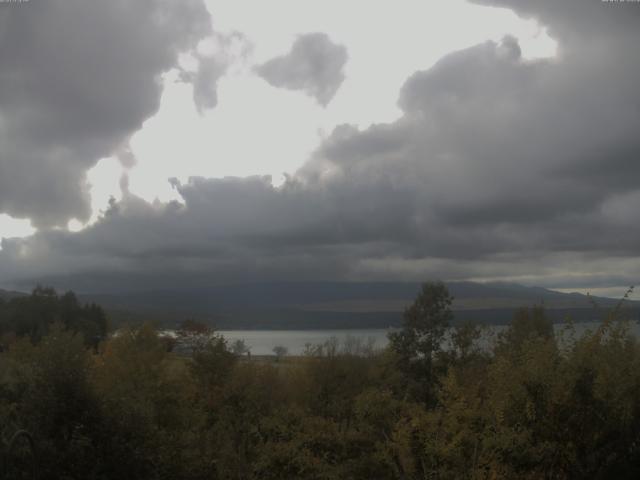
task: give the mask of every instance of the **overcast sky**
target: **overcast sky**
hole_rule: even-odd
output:
[[[32,0],[0,5],[0,286],[25,289],[38,282],[83,291],[140,290],[242,282],[316,280],[498,280],[615,295],[638,281],[640,258],[640,3],[593,0],[366,1],[246,0]]]

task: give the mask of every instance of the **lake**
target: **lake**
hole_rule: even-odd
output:
[[[376,349],[381,349],[387,346],[388,342],[387,334],[397,329],[332,329],[330,330],[222,330],[217,332],[223,335],[229,344],[239,339],[244,341],[250,349],[252,355],[273,355],[273,347],[278,346],[284,346],[290,355],[299,355],[303,353],[307,344],[315,345],[322,344],[334,336],[341,344],[350,338],[360,339],[364,342],[371,341]],[[598,322],[575,323],[576,335],[580,335],[588,329],[594,330],[599,326]],[[506,326],[489,326],[486,337],[482,343],[489,344],[491,336],[496,334],[503,330]],[[640,324],[636,323],[631,324],[631,330],[636,336],[640,336]],[[558,333],[564,328],[564,324],[554,324],[555,329]]]
[[[337,329],[335,330],[224,330],[218,331],[230,344],[239,339],[244,341],[250,349],[252,355],[273,355],[273,347],[278,346],[283,346],[287,348],[290,355],[299,355],[303,353],[307,344],[315,345],[323,343],[333,337],[337,338],[341,344],[350,337],[366,341],[373,339],[375,348],[383,348],[388,344],[387,334],[394,329],[357,329],[349,330]]]

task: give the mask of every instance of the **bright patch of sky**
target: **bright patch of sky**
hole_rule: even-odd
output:
[[[110,197],[121,198],[123,189],[149,200],[167,201],[180,198],[167,180],[173,176],[184,182],[191,176],[219,177],[230,176],[271,175],[275,185],[282,183],[285,173],[294,173],[335,126],[349,122],[363,129],[374,123],[393,122],[401,113],[396,103],[400,87],[412,73],[428,68],[447,53],[489,40],[498,41],[506,35],[518,37],[525,60],[555,55],[555,43],[536,22],[519,18],[510,10],[482,7],[455,0],[431,1],[403,0],[399,1],[329,0],[322,1],[278,0],[263,3],[252,0],[207,0],[216,32],[223,33],[239,32],[245,40],[231,52],[231,64],[218,83],[218,105],[213,109],[199,114],[194,104],[192,86],[179,81],[178,71],[169,72],[164,79],[165,88],[158,114],[147,121],[131,139],[130,147],[137,163],[125,168],[115,156],[101,160],[88,174],[91,190],[94,222],[107,207]],[[334,43],[344,45],[349,56],[345,69],[346,79],[325,109],[305,93],[273,87],[255,73],[255,67],[273,58],[287,53],[298,35],[324,31]],[[0,215],[0,231],[13,236],[29,235],[33,230],[25,222]],[[71,231],[84,228],[78,221],[69,224]]]
[[[0,214],[0,251],[2,247],[1,239],[5,238],[18,237],[24,237],[32,234],[36,231],[31,225],[30,221],[26,219],[17,219],[5,214]]]

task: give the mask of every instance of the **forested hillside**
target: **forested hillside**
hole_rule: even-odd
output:
[[[570,324],[557,336],[541,307],[520,310],[507,330],[481,349],[479,327],[464,324],[449,331],[451,298],[444,284],[425,284],[403,316],[403,329],[392,335],[389,349],[378,353],[358,342],[309,346],[306,356],[294,358],[254,359],[233,354],[222,338],[198,322],[184,322],[178,338],[188,347],[187,356],[171,352],[173,343],[148,326],[120,331],[94,348],[91,341],[95,326],[100,323],[99,306],[79,307],[73,297],[38,288],[30,298],[3,304],[2,332],[5,351],[0,354],[0,422],[6,435],[25,428],[33,438],[37,456],[26,447],[11,454],[3,450],[7,474],[33,467],[41,479],[354,479],[637,478],[640,473],[640,344],[629,332],[622,305],[613,308],[596,330],[577,337]],[[32,319],[31,328],[16,330],[16,319]],[[451,344],[442,341],[451,332]]]

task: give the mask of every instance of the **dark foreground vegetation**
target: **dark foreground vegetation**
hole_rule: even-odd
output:
[[[309,349],[307,356],[264,362],[233,354],[223,339],[198,324],[185,323],[180,339],[190,350],[188,357],[171,352],[172,343],[148,325],[124,330],[107,339],[105,317],[98,306],[80,306],[72,294],[57,296],[52,290],[38,289],[31,296],[0,303],[0,423],[4,441],[17,429],[26,429],[34,440],[37,474],[42,479],[507,479],[640,478],[640,345],[630,333],[621,308],[615,308],[596,330],[577,337],[570,324],[557,336],[541,307],[519,311],[509,328],[486,346],[476,326],[449,328],[451,298],[442,283],[426,284],[404,316],[404,328],[392,336],[389,349],[377,353],[357,342],[341,346],[331,342]],[[17,475],[18,456],[2,448],[2,476]]]

